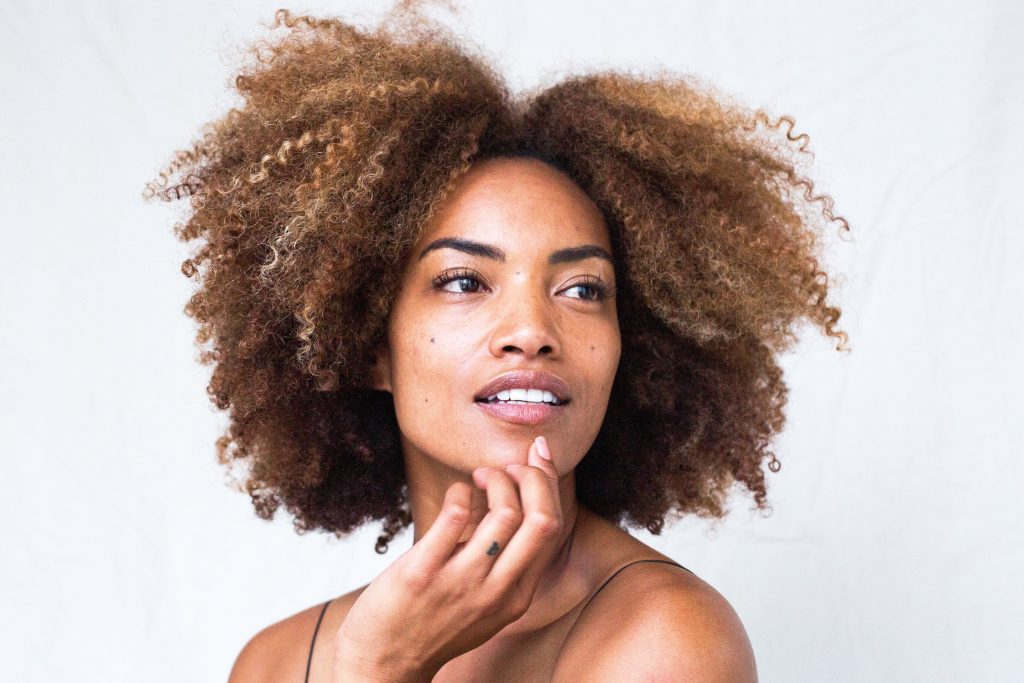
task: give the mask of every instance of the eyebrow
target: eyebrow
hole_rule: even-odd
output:
[[[426,254],[433,250],[444,248],[450,248],[470,254],[504,262],[506,257],[505,252],[494,246],[479,242],[459,238],[449,237],[435,240],[426,246],[419,255],[419,259],[424,258]],[[587,244],[574,247],[561,249],[551,253],[548,259],[549,264],[555,264],[579,261],[589,258],[600,258],[606,260],[610,263],[614,263],[611,255],[604,249],[597,245]]]

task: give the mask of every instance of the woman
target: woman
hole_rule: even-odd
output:
[[[514,99],[486,64],[413,11],[373,30],[279,12],[275,25],[290,29],[235,80],[247,103],[211,125],[192,149],[181,153],[150,191],[166,198],[191,197],[192,212],[177,234],[205,242],[182,269],[202,282],[186,309],[199,322],[204,361],[215,364],[209,391],[218,408],[230,409],[231,427],[218,443],[222,463],[248,465],[244,484],[260,516],[270,519],[283,503],[301,532],[322,528],[340,536],[375,518],[386,524],[377,551],[411,522],[414,545],[370,584],[285,618],[256,634],[237,657],[230,680],[393,681],[755,681],[757,672],[747,634],[729,603],[706,582],[619,528],[622,521],[659,533],[669,513],[723,516],[726,490],[736,482],[752,492],[758,509],[767,507],[762,462],[779,469],[769,444],[782,425],[786,390],[775,356],[796,341],[791,327],[805,318],[845,344],[818,259],[818,224],[838,219],[796,167],[796,151],[775,142],[764,112],[748,112],[690,79],[605,73],[575,78]]]

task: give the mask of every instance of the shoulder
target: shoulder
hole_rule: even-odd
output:
[[[553,681],[646,681],[679,680],[707,682],[721,681],[752,683],[757,681],[755,661],[749,638],[736,612],[725,598],[706,582],[679,567],[658,563],[639,563],[622,570],[584,609],[568,635],[557,660]]]
[[[323,612],[323,619],[317,632],[317,648],[322,655],[326,640],[325,636],[337,630],[352,604],[365,587],[332,599],[324,611],[324,601],[269,625],[251,637],[237,656],[230,673],[228,683],[268,683],[285,680],[295,681],[304,679],[312,641],[317,622]],[[318,661],[330,661],[327,657],[317,657]]]

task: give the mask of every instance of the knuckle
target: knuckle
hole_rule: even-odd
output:
[[[468,499],[473,494],[474,487],[465,481],[456,481],[450,486],[449,490],[453,500],[455,501]]]
[[[503,601],[499,595],[489,594],[483,597],[477,608],[477,613],[484,617],[492,617],[502,614],[504,607]]]
[[[409,589],[416,593],[425,590],[432,582],[432,575],[421,566],[413,564],[404,568],[401,574],[402,579]]]
[[[458,504],[451,504],[448,508],[448,519],[452,524],[459,525],[463,524],[469,519],[470,513],[470,509],[460,503]]]
[[[540,511],[531,513],[528,522],[542,534],[548,536],[557,536],[562,532],[563,528],[562,522],[556,517]]]
[[[449,586],[447,595],[448,595],[450,602],[457,604],[465,602],[471,594],[471,589],[469,585],[461,582],[459,582]]]
[[[515,528],[519,527],[523,520],[523,514],[521,510],[510,505],[506,505],[495,509],[493,512],[497,523],[506,528]]]

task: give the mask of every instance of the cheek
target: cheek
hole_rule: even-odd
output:
[[[417,396],[419,403],[429,403],[435,400],[435,392],[440,388],[431,379],[436,373],[436,366],[443,362],[435,352],[436,345],[431,341],[432,335],[427,332],[417,331],[413,333],[406,333],[395,348],[395,357],[393,361],[395,369],[395,385],[396,401],[399,397],[406,402]]]
[[[593,378],[605,394],[609,393],[618,368],[621,355],[621,340],[619,331],[617,326],[609,326],[608,328],[593,336],[586,346],[587,365],[593,370]]]
[[[423,324],[413,329],[407,329],[399,338],[395,347],[393,382],[393,393],[397,409],[405,414],[399,416],[412,420],[435,420],[449,410],[456,397],[453,393],[458,385],[457,376],[465,362],[465,352],[460,352],[459,341],[435,323]]]
[[[427,454],[460,469],[468,464],[460,460],[468,453],[473,442],[471,394],[474,388],[470,378],[464,375],[467,369],[465,343],[457,334],[444,329],[435,322],[424,326],[421,333],[404,335],[395,350],[392,394],[398,423],[406,453]]]

